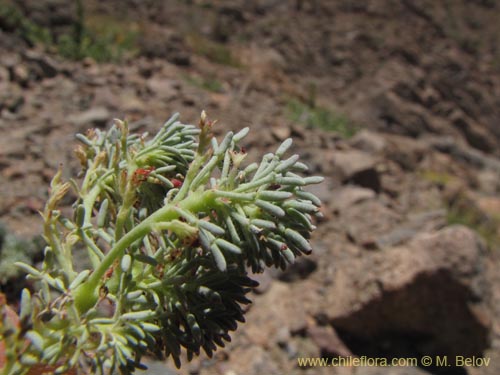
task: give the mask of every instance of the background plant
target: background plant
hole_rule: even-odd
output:
[[[292,121],[304,124],[309,127],[316,127],[324,130],[337,132],[340,135],[345,138],[350,138],[356,133],[357,129],[346,116],[334,112],[326,108],[316,105],[314,99],[310,99],[305,103],[296,99],[292,99],[288,101],[287,107],[289,115]]]
[[[138,50],[137,44],[138,28],[136,24],[122,20],[95,14],[89,15],[85,9],[84,4],[81,0],[76,0],[76,22],[74,23],[72,32],[63,35],[58,38],[56,42],[57,51],[62,56],[66,58],[77,60],[83,59],[87,57],[93,58],[96,62],[102,62],[119,61],[126,56],[133,56]]]
[[[88,10],[83,1],[79,0],[74,0],[74,22],[64,32],[56,34],[49,28],[38,24],[27,17],[16,3],[9,0],[0,0],[0,28],[10,32],[14,32],[31,46],[39,45],[57,53],[63,57],[74,60],[79,60],[89,57],[98,62],[116,62],[125,57],[134,55],[138,52],[137,40],[139,33],[138,25],[125,19],[105,16]]]
[[[3,29],[7,31],[14,31],[22,38],[32,45],[39,44],[43,44],[47,45],[51,43],[52,39],[49,30],[38,25],[26,18],[20,9],[15,4],[8,0],[0,0],[0,29]]]
[[[190,359],[204,350],[208,356],[230,339],[229,333],[244,321],[242,305],[250,302],[246,295],[256,283],[248,276],[248,270],[258,273],[271,266],[285,268],[299,256],[312,251],[308,240],[313,229],[312,216],[318,215],[319,199],[303,189],[307,185],[322,182],[322,177],[300,175],[308,170],[297,155],[283,158],[291,143],[289,138],[275,152],[264,155],[261,162],[243,166],[246,153],[238,144],[248,132],[248,127],[236,134],[229,132],[219,144],[210,131],[213,124],[203,113],[198,127],[179,123],[177,115],[171,118],[151,140],[145,135],[129,134],[126,123],[119,121],[107,132],[96,130],[76,137],[83,143],[75,150],[83,169],[80,181],[72,180],[63,183],[60,170],[51,183],[49,198],[43,212],[45,246],[43,267],[38,270],[25,263],[17,263],[40,287],[33,297],[26,288],[22,293],[19,325],[10,324],[4,304],[1,334],[8,350],[3,374],[23,374],[36,365],[53,366],[56,375],[77,367],[91,373],[106,374],[119,369],[123,375],[142,367],[141,356],[148,352],[161,357],[170,355],[179,367],[182,347]],[[58,205],[71,188],[76,194],[72,215],[64,215]],[[89,267],[81,267],[81,254],[88,258]]]

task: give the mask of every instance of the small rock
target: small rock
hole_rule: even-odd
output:
[[[342,212],[343,211],[356,204],[363,201],[375,198],[376,194],[373,190],[356,186],[348,185],[334,192],[330,202],[331,207],[338,210]]]
[[[380,135],[374,132],[367,130],[362,130],[353,137],[349,142],[351,146],[357,149],[370,153],[379,153],[383,151],[387,145],[385,139]]]
[[[496,196],[486,196],[482,197],[479,197],[476,199],[476,203],[479,209],[488,216],[493,219],[500,218],[500,198]]]
[[[3,169],[2,172],[3,177],[4,177],[9,180],[13,179],[22,178],[28,171],[25,170],[21,164],[20,166],[17,162],[16,164],[10,166]]]
[[[440,97],[439,91],[438,91],[434,88],[430,86],[428,86],[418,92],[418,95],[420,99],[426,106],[430,108],[432,106],[438,103],[441,98]]]
[[[388,136],[388,143],[385,152],[387,158],[394,161],[406,170],[410,170],[411,171],[417,168],[418,164],[424,157],[428,151],[429,148],[426,142],[403,136],[397,135]]]
[[[256,298],[255,304],[260,308],[251,308],[246,316],[247,320],[244,330],[250,341],[255,344],[260,346],[269,347],[277,343],[278,336],[283,336],[283,327],[289,332],[297,331],[306,327],[307,321],[307,316],[304,307],[304,301],[296,297],[295,293],[297,293],[290,284],[274,281],[266,293]]]
[[[384,235],[376,239],[373,245],[377,248],[381,249],[384,248],[393,246],[400,245],[414,237],[418,232],[418,230],[412,228],[404,227],[399,227]]]
[[[9,89],[9,90],[4,92],[0,92],[0,112],[2,109],[6,109],[12,113],[16,113],[23,105],[25,101],[22,90],[19,87],[15,86]]]
[[[140,113],[144,113],[145,111],[145,106],[144,102],[137,97],[132,95],[126,95],[122,97],[121,98],[122,105],[121,107],[123,111],[127,112]]]
[[[111,115],[107,108],[103,107],[95,107],[79,114],[70,116],[69,121],[71,122],[80,129],[87,127],[104,127],[110,119]]]
[[[196,105],[197,100],[195,97],[186,95],[182,99],[182,104],[188,107],[192,107]]]
[[[50,57],[33,50],[29,50],[24,53],[25,58],[33,67],[38,78],[50,78],[54,77],[58,74],[59,68],[56,62]]]
[[[439,209],[435,210],[427,211],[408,215],[408,226],[412,228],[417,229],[424,232],[430,232],[441,229],[446,226],[446,219],[447,211],[444,209]]]
[[[361,200],[340,212],[340,220],[348,237],[355,243],[371,249],[376,248],[376,239],[380,236],[389,232],[402,221],[402,217],[392,209],[378,200],[374,199]]]
[[[291,129],[288,127],[279,125],[277,126],[272,127],[271,131],[273,136],[279,141],[283,141],[291,136]]]
[[[175,99],[178,95],[178,85],[176,81],[171,79],[164,79],[152,78],[147,81],[146,85],[148,89],[151,92],[161,100],[165,101],[169,101]]]
[[[214,93],[210,93],[210,100],[209,104],[211,108],[218,109],[224,109],[229,108],[232,99],[231,96],[223,93],[218,93],[212,92]]]
[[[15,82],[24,87],[26,87],[27,86],[30,79],[30,76],[28,68],[24,65],[17,65],[12,68],[11,73],[11,80]]]
[[[452,137],[444,136],[442,137],[434,137],[427,140],[428,144],[440,152],[448,154],[454,158],[464,162],[475,168],[486,168],[500,173],[500,162],[498,158],[492,157],[485,153],[458,142]]]
[[[294,282],[308,277],[318,268],[317,262],[309,257],[300,257],[295,260],[295,262],[289,266],[286,270],[278,274],[278,280],[285,282]]]
[[[2,56],[0,56],[0,65],[8,69],[9,73],[15,65],[16,66],[20,61],[19,55],[15,54],[2,54]]]
[[[500,180],[498,175],[499,174],[489,170],[478,171],[478,177],[479,187],[481,191],[487,194],[497,194],[500,190]]]
[[[97,65],[96,61],[92,58],[88,56],[82,60],[82,62],[83,66],[88,68],[93,67]]]
[[[140,36],[139,43],[142,55],[149,58],[156,58],[165,59],[171,63],[181,66],[189,66],[191,63],[191,57],[184,39],[181,35],[173,31],[160,28],[153,26]]]
[[[297,125],[292,125],[291,128],[291,135],[294,137],[302,139],[305,139],[306,135],[305,127]]]
[[[380,190],[380,179],[376,167],[376,160],[369,154],[365,152],[356,150],[347,150],[343,151],[338,151],[334,153],[334,167],[342,180],[343,183],[351,183],[372,189],[377,192]]]
[[[143,78],[148,79],[152,77],[154,70],[154,66],[150,61],[141,59],[137,61],[138,66],[137,68],[139,75]]]
[[[12,112],[7,109],[3,109],[0,114],[0,118],[4,119],[8,121],[15,121],[20,120],[20,116],[17,114]]]
[[[107,86],[102,86],[94,89],[94,103],[98,103],[102,106],[115,110],[122,110],[122,104],[123,98],[116,94],[114,90]]]
[[[407,222],[396,227],[388,233],[384,234],[376,239],[376,244],[378,248],[383,248],[400,245],[408,241],[420,232],[427,231],[431,231],[441,229],[446,226],[446,210],[435,210],[416,214],[410,215]]]
[[[456,128],[460,130],[469,144],[473,147],[482,151],[489,152],[495,149],[494,137],[487,131],[485,126],[468,117],[466,114],[459,110],[454,110],[450,116],[450,120]]]

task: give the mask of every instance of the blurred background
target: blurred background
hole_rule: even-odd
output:
[[[17,260],[40,262],[41,219],[38,214],[46,199],[48,183],[61,162],[66,176],[76,176],[79,164],[73,160],[74,134],[93,127],[106,129],[114,118],[127,119],[134,131],[154,131],[174,112],[180,112],[183,122],[195,123],[202,109],[218,121],[218,134],[248,126],[252,129],[245,146],[254,160],[290,136],[294,139],[293,153],[299,153],[313,173],[327,177],[314,191],[324,202],[324,217],[313,239],[314,253],[284,272],[271,270],[257,277],[259,281],[245,324],[233,335],[233,341],[211,359],[202,357],[184,365],[179,373],[195,375],[325,374],[500,374],[500,38],[500,2],[493,0],[350,0],[216,0],[112,0],[106,1],[34,0],[0,1],[0,283],[14,306],[24,279],[10,265]],[[457,355],[491,358],[488,366],[464,367],[358,367],[300,368],[297,357],[366,356],[377,358],[448,356],[451,365]],[[147,374],[177,374],[171,362],[151,362]]]

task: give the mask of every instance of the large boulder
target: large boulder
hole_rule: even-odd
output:
[[[481,355],[489,345],[489,332],[491,324],[488,302],[490,292],[485,274],[486,250],[476,233],[465,227],[453,226],[435,232],[419,234],[405,245],[372,252],[364,252],[363,256],[338,259],[335,277],[325,297],[322,311],[347,345],[354,353],[375,356],[461,355],[466,356]]]

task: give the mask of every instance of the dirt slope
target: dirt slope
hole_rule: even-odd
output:
[[[323,199],[326,220],[318,224],[314,254],[285,273],[269,272],[259,276],[260,284],[247,320],[226,350],[221,350],[214,359],[202,358],[183,368],[185,374],[386,374],[388,369],[354,368],[298,368],[297,358],[309,356],[366,355],[388,358],[445,355],[491,356],[490,367],[446,368],[392,368],[390,374],[458,373],[473,374],[498,374],[500,365],[500,281],[498,276],[500,213],[500,85],[499,4],[494,1],[306,1],[130,1],[86,2],[89,20],[137,31],[135,55],[114,63],[98,63],[89,58],[75,63],[39,46],[32,46],[0,16],[0,219],[17,235],[31,236],[41,232],[37,211],[43,207],[47,185],[60,162],[67,176],[76,174],[78,167],[72,158],[74,134],[95,126],[105,128],[114,117],[129,119],[132,129],[154,131],[174,111],[181,112],[183,121],[194,122],[202,109],[220,120],[220,132],[250,125],[252,132],[247,145],[253,158],[292,135],[295,151],[311,166],[311,173],[324,175],[327,181],[314,191]],[[18,1],[25,15],[57,36],[69,32],[75,21],[73,7],[60,0],[33,1]],[[160,374],[165,365],[154,363]]]

